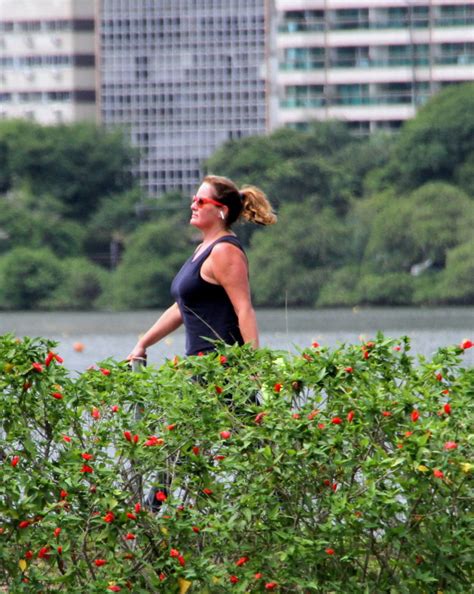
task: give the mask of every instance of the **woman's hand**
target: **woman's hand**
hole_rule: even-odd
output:
[[[138,343],[127,357],[126,360],[131,361],[138,359],[146,359],[146,349]]]

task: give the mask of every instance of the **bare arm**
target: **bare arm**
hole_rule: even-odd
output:
[[[160,340],[178,328],[182,323],[182,316],[177,304],[175,303],[163,313],[155,323],[139,340],[130,354],[128,355],[127,359],[130,360],[137,358],[141,358],[145,356],[147,348]]]
[[[259,340],[258,329],[255,312],[251,302],[250,289],[248,277],[248,264],[245,256],[239,248],[228,243],[220,243],[214,247],[208,259],[209,264],[206,268],[206,275],[224,288],[231,301],[237,316],[241,333],[245,343],[249,343],[256,348],[259,346]]]

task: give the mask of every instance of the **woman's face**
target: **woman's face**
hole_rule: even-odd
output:
[[[202,230],[213,227],[222,222],[219,211],[225,212],[225,207],[220,207],[215,204],[208,202],[199,203],[199,199],[206,199],[215,200],[215,193],[212,185],[206,182],[202,183],[193,199],[191,206],[191,215],[190,224]]]

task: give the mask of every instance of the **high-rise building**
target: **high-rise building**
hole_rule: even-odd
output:
[[[28,118],[43,123],[56,123],[96,119],[95,94],[96,85],[95,70],[95,0],[0,0],[0,118]]]
[[[107,125],[121,125],[129,129],[132,141],[141,151],[139,173],[149,195],[159,195],[170,190],[193,191],[202,173],[202,162],[227,140],[264,133],[267,125],[264,76],[267,0],[101,0],[99,8],[100,19],[101,111],[102,121]]]
[[[276,0],[277,18],[273,45],[277,65],[273,70],[274,82],[271,100],[271,126],[304,127],[311,119],[344,119],[355,131],[366,132],[378,129],[397,129],[405,120],[414,116],[418,107],[445,85],[474,80],[474,2],[466,0]]]

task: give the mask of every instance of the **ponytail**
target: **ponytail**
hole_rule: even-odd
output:
[[[271,206],[264,192],[255,186],[248,185],[241,188],[240,193],[242,197],[243,207],[241,214],[242,217],[248,221],[261,225],[270,225],[277,222],[277,217],[273,211]]]

